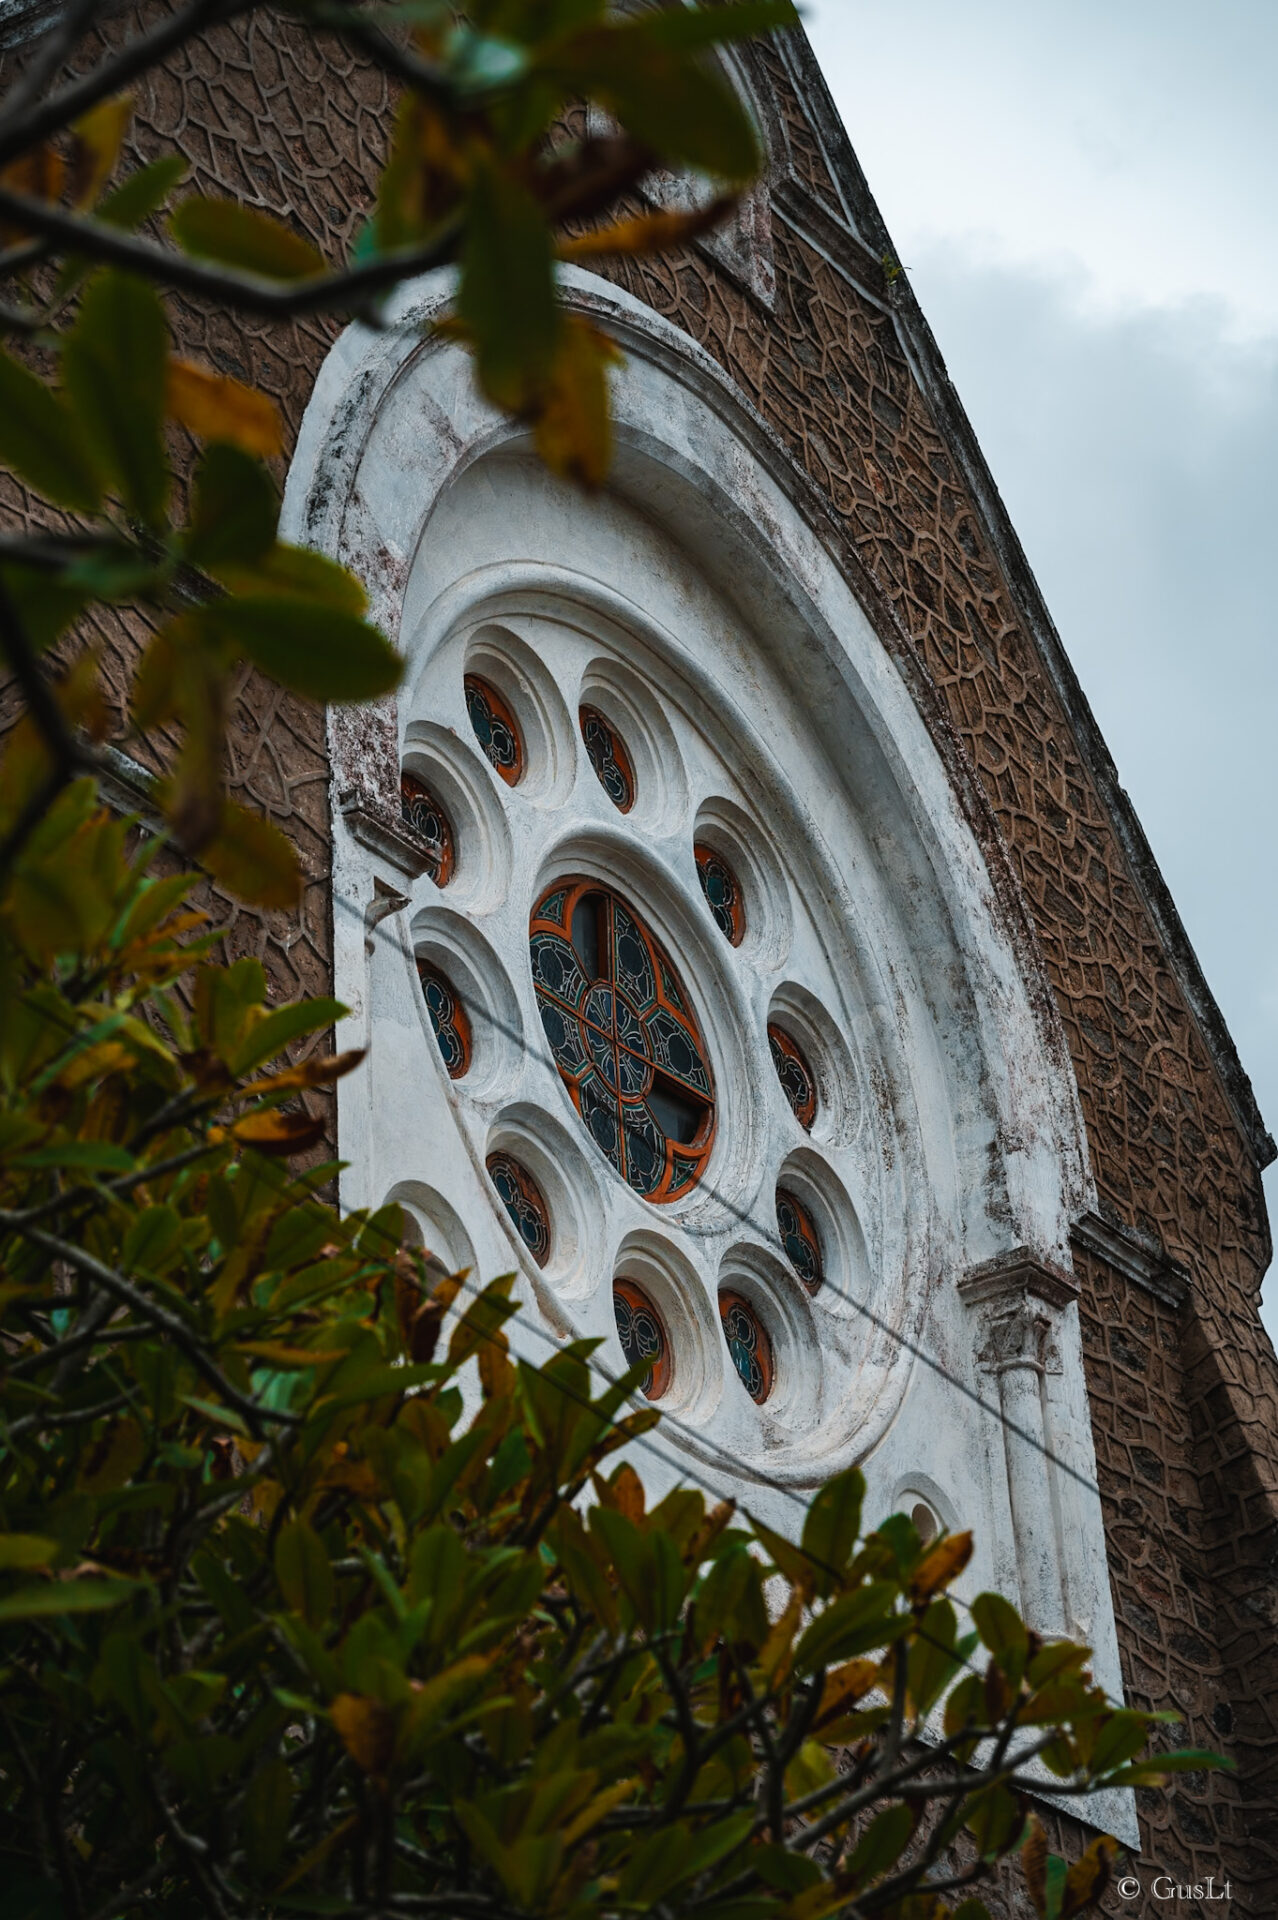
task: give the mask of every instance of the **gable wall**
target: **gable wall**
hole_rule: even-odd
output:
[[[1120,1263],[1080,1250],[1090,1389],[1126,1678],[1132,1699],[1188,1713],[1182,1737],[1233,1752],[1239,1780],[1190,1781],[1146,1810],[1149,1865],[1189,1878],[1231,1875],[1238,1912],[1267,1913],[1278,1876],[1278,1506],[1278,1370],[1255,1309],[1269,1247],[1253,1137],[1226,1087],[1158,927],[1157,875],[1138,886],[1104,781],[1080,751],[1081,729],[1027,631],[1025,588],[970,484],[972,468],[926,398],[917,349],[928,338],[909,295],[851,235],[849,155],[835,174],[778,51],[754,56],[755,82],[785,118],[772,210],[777,292],[769,313],[706,253],[619,268],[613,276],[696,338],[734,377],[829,504],[828,539],[843,553],[954,771],[1007,849],[1040,941],[1074,1058],[1099,1192],[1115,1218],[1152,1236],[1190,1273],[1190,1307],[1178,1312],[1124,1276]],[[384,82],[337,49],[322,63],[287,24],[265,19],[220,30],[142,86],[136,137],[142,157],[175,138],[192,159],[192,183],[283,214],[329,249],[347,240],[371,194],[389,121]],[[332,950],[327,880],[327,762],[321,717],[245,678],[231,731],[231,785],[299,838],[312,877],[300,920],[237,911],[233,947],[260,953],[281,996],[326,987]],[[261,385],[279,402],[292,436],[337,326],[324,318],[283,328],[178,309],[182,350]],[[115,623],[106,636],[117,690],[142,635]],[[803,89],[834,153],[827,102],[808,65]],[[0,514],[13,523],[26,504],[0,480]]]

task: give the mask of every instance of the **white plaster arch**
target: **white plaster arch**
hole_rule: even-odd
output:
[[[627,355],[613,382],[617,453],[608,490],[589,502],[531,464],[525,434],[478,397],[464,352],[429,331],[450,295],[447,275],[402,288],[380,333],[351,327],[330,352],[304,420],[285,498],[283,534],[341,558],[367,581],[374,612],[408,661],[399,701],[332,717],[336,990],[373,1043],[368,1065],[341,1085],[339,1127],[351,1204],[371,1204],[423,1178],[464,1217],[482,1275],[519,1263],[532,1353],[567,1335],[611,1335],[610,1272],[638,1231],[677,1243],[661,1271],[703,1270],[709,1286],[728,1254],[746,1274],[766,1273],[780,1246],[765,1220],[773,1168],[795,1152],[815,1180],[825,1153],[874,1290],[843,1317],[787,1308],[788,1352],[819,1340],[820,1404],[787,1395],[784,1419],[757,1418],[715,1382],[706,1418],[684,1403],[664,1434],[697,1469],[780,1525],[794,1524],[785,1489],[805,1490],[858,1459],[883,1502],[899,1484],[926,1485],[978,1531],[974,1584],[1016,1585],[1017,1547],[997,1413],[959,1277],[1020,1255],[1046,1269],[1068,1269],[1070,1222],[1094,1200],[1080,1109],[1064,1038],[1013,878],[974,821],[897,665],[829,543],[819,507],[784,450],[712,360],[676,328],[612,286],[575,270],[564,273],[565,296],[611,329]],[[604,1163],[590,1172],[598,1286],[578,1261],[565,1291],[516,1251],[483,1171],[484,1142],[502,1116],[425,1058],[408,951],[412,918],[439,896],[395,837],[400,758],[428,726],[455,730],[458,751],[474,757],[456,690],[469,636],[496,622],[540,657],[572,713],[580,684],[610,656],[659,699],[678,748],[662,800],[631,849],[583,754],[556,769],[551,795],[502,794],[510,879],[465,906],[506,964],[526,1034],[538,1028],[530,975],[514,978],[531,897],[565,848],[615,843],[659,935],[679,931],[698,898],[690,847],[697,818],[736,810],[783,850],[786,938],[743,950],[723,1006],[756,1051],[732,1099],[758,1104],[760,1145],[742,1149],[730,1192],[700,1194],[683,1209],[623,1208]],[[1073,1477],[1065,1496],[1048,1490],[1070,1610],[1119,1684],[1077,1325],[1061,1284],[1063,1382],[1052,1386],[1052,1448]],[[838,1027],[858,1080],[851,1124],[802,1142],[771,1081],[762,1025],[780,990],[813,993]],[[551,1061],[531,1046],[501,1105],[572,1126]],[[389,913],[380,943],[366,935],[374,891]]]

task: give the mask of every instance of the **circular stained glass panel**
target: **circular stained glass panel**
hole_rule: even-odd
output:
[[[517,1234],[536,1263],[544,1267],[551,1256],[551,1229],[549,1212],[541,1189],[526,1168],[510,1154],[499,1152],[488,1157],[486,1164],[489,1175]]]
[[[820,1235],[810,1214],[790,1190],[779,1186],[776,1191],[776,1209],[778,1230],[786,1257],[809,1293],[816,1294],[824,1280],[823,1257]]]
[[[786,1031],[775,1023],[768,1022],[767,1033],[770,1051],[783,1090],[796,1118],[804,1129],[810,1131],[816,1118],[817,1098],[815,1078],[801,1049]]]
[[[447,885],[453,874],[455,863],[455,842],[452,827],[447,812],[426,785],[414,775],[404,773],[401,779],[401,813],[406,823],[430,845],[431,855],[427,870],[435,884],[440,887]]]
[[[632,763],[620,736],[603,715],[593,707],[584,704],[579,711],[579,723],[586,752],[594,771],[610,800],[623,813],[630,811],[635,802],[636,786]]]
[[[726,939],[734,946],[740,946],[745,934],[746,924],[744,896],[735,874],[725,859],[711,847],[703,843],[695,843],[694,856],[701,888],[713,918]]]
[[[418,959],[417,969],[427,1010],[439,1049],[450,1078],[459,1080],[469,1070],[472,1054],[472,1041],[470,1021],[459,997],[445,976],[427,962]]]
[[[521,733],[511,708],[491,684],[479,676],[467,675],[463,681],[468,714],[477,739],[486,757],[503,780],[512,787],[519,781],[524,769],[524,753]]]
[[[715,1127],[715,1085],[701,1033],[670,959],[632,906],[594,881],[579,879],[556,883],[538,902],[530,923],[530,958],[543,1029],[557,1067],[584,1126],[606,1158],[636,1192],[654,1203],[666,1203],[688,1192],[701,1177],[712,1150]]]
[[[774,1382],[774,1367],[771,1341],[757,1313],[743,1295],[725,1289],[719,1293],[719,1309],[725,1337],[734,1368],[752,1399],[761,1404],[770,1396]]]
[[[618,1334],[628,1368],[648,1362],[649,1370],[641,1389],[649,1399],[660,1399],[669,1387],[673,1372],[671,1349],[663,1319],[645,1292],[631,1280],[619,1279],[614,1282],[613,1302]]]

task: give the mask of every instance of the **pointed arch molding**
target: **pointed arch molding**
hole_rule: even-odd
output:
[[[461,350],[430,335],[451,283],[436,275],[402,289],[382,332],[350,327],[329,353],[304,419],[286,491],[283,534],[352,566],[408,663],[398,701],[330,713],[336,993],[351,1007],[352,1040],[373,1039],[368,1065],[341,1084],[340,1143],[353,1205],[421,1192],[418,1226],[450,1246],[460,1216],[481,1274],[519,1263],[529,1323],[541,1341],[590,1333],[612,1342],[611,1274],[592,1274],[615,1181],[570,1112],[516,1073],[520,1036],[537,1032],[537,1009],[504,927],[511,897],[547,885],[557,855],[633,891],[693,979],[720,980],[706,1033],[769,1018],[751,999],[755,973],[782,1007],[806,1007],[799,959],[809,924],[843,929],[811,936],[839,1010],[830,1029],[830,1109],[855,1147],[829,1233],[859,1275],[853,1330],[812,1333],[821,1300],[792,1287],[776,1325],[778,1370],[812,1368],[810,1393],[780,1387],[748,1437],[735,1382],[724,1379],[713,1303],[682,1298],[727,1231],[717,1192],[693,1196],[675,1249],[655,1216],[608,1248],[658,1289],[671,1338],[697,1354],[677,1375],[670,1445],[782,1527],[793,1522],[785,1487],[809,1488],[852,1459],[863,1462],[875,1501],[925,1479],[978,1535],[971,1585],[1057,1595],[1063,1623],[1091,1636],[1106,1685],[1121,1689],[1073,1291],[1025,1282],[1045,1362],[994,1378],[986,1290],[959,1287],[971,1272],[1068,1273],[1071,1223],[1096,1204],[1072,1065],[1029,918],[992,821],[891,616],[825,503],[718,365],[676,327],[601,279],[567,270],[565,297],[608,327],[627,355],[613,382],[617,451],[609,487],[596,503],[572,494],[531,462],[526,433],[479,398]],[[534,780],[514,797],[470,763],[464,709],[439,693],[442,660],[474,662],[476,646],[505,658],[527,701]],[[780,1128],[796,1129],[783,1168],[819,1203],[821,1146],[724,1036],[716,1067],[726,1125],[712,1161],[728,1188]],[[734,957],[703,911],[691,846],[703,819],[748,863],[752,807],[764,922]],[[475,1090],[442,1080],[412,994],[411,958],[424,952],[478,1007]],[[437,893],[398,807],[401,769],[428,777],[436,760],[462,822],[457,882]],[[524,1159],[562,1221],[558,1251],[543,1268],[520,1256],[482,1169],[495,1149]],[[631,731],[641,798],[623,823],[580,758],[574,720],[585,697]],[[754,1300],[784,1289],[784,1262],[747,1230],[715,1272]],[[1037,1510],[1032,1457],[1005,1449],[1003,1405],[1014,1385],[1045,1432]],[[588,649],[578,682],[555,666],[558,631]],[[705,787],[710,760],[730,768],[737,753],[737,799]],[[771,750],[790,724],[799,747]],[[467,833],[483,857],[466,868]]]

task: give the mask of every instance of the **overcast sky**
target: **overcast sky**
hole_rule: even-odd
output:
[[[1278,1127],[1278,750],[1278,619],[1275,596],[1278,435],[1278,0],[807,0],[805,20],[860,159],[1080,677],[1234,1037],[1271,1131]],[[1264,1320],[1278,1340],[1278,1276],[1270,1271]],[[1278,1168],[1266,1176],[1271,1217],[1278,1216]]]

